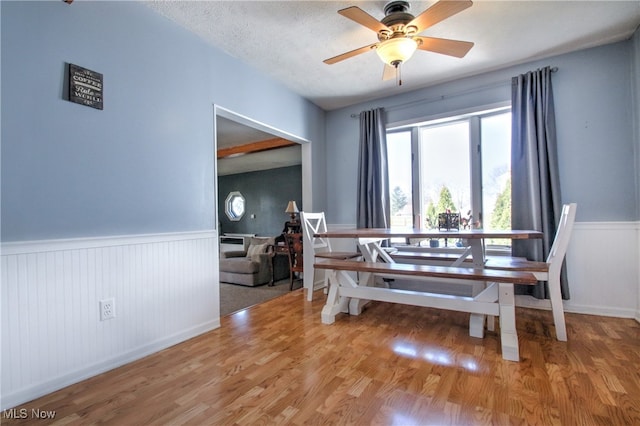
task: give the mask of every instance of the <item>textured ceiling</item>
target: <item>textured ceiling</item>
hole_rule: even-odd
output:
[[[419,50],[402,68],[403,85],[398,88],[393,80],[381,81],[383,66],[375,52],[368,52],[333,65],[323,64],[324,59],[376,42],[376,33],[338,14],[338,10],[355,4],[379,20],[383,17],[384,1],[147,1],[148,6],[195,33],[211,44],[279,81],[324,109],[329,110],[372,99],[404,92],[533,60],[629,38],[640,23],[640,1],[498,1],[476,0],[473,6],[421,33],[427,36],[473,41],[475,45],[465,57],[460,59]],[[411,11],[415,16],[436,2],[411,1]]]

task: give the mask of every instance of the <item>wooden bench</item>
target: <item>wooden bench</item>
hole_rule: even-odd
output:
[[[410,261],[410,263],[423,262],[447,262],[451,263],[459,259],[460,253],[437,253],[425,251],[409,251],[399,250],[390,254],[391,258],[397,261]],[[471,262],[471,258],[466,258],[464,262]]]
[[[495,270],[530,272],[540,272],[547,273],[549,270],[549,264],[545,262],[531,261],[521,257],[501,256],[500,257],[488,258],[485,263],[485,268]]]
[[[494,270],[476,268],[394,263],[362,262],[343,260],[326,260],[314,264],[314,268],[328,270],[330,287],[326,304],[322,311],[322,323],[329,324],[335,322],[335,318],[339,313],[346,312],[357,315],[359,311],[350,304],[355,300],[372,300],[426,307],[454,310],[470,313],[470,335],[480,338],[484,336],[485,315],[499,316],[503,359],[519,361],[518,341],[515,324],[515,310],[513,284],[533,285],[537,283],[536,277],[531,272]],[[402,278],[415,280],[440,279],[444,282],[448,280],[469,280],[486,282],[490,283],[482,292],[472,297],[376,287],[372,286],[375,276],[385,278]],[[361,282],[356,282],[348,273],[357,271]]]
[[[391,258],[398,262],[413,263],[443,264],[456,262],[460,258],[460,253],[437,253],[425,251],[410,251],[400,250],[390,254]],[[501,269],[528,270],[526,269],[518,269],[517,264],[523,265],[530,261],[523,257],[501,256],[497,256],[487,256],[485,262],[485,267],[490,264],[496,269]],[[473,260],[469,257],[463,259],[463,265],[468,265],[468,267],[472,267]],[[509,265],[513,266],[510,269]]]
[[[392,261],[399,263],[438,265],[447,266],[476,267],[480,267],[480,265],[475,265],[474,260],[468,254],[460,252],[437,252],[417,250],[413,251],[405,250],[399,250],[389,254]],[[510,257],[500,256],[487,256],[482,264],[486,269],[488,264],[495,266],[490,269],[499,269],[506,270],[505,266],[509,264],[513,265],[516,260],[526,261],[526,258]],[[458,288],[457,293],[470,291],[473,295],[484,289],[484,283],[475,281]],[[505,262],[500,259],[510,259]]]
[[[316,263],[313,266],[318,269],[323,269],[349,271],[364,272],[372,273],[381,276],[401,276],[410,278],[419,277],[427,277],[497,282],[517,284],[536,284],[537,280],[533,274],[527,272],[487,269],[468,267],[457,267],[434,265],[392,263],[370,262],[365,262],[346,260],[339,260],[334,259]]]

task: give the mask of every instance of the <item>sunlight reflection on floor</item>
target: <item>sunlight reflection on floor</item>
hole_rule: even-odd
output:
[[[414,344],[406,342],[398,342],[393,346],[393,350],[396,354],[410,358],[417,359],[423,359],[437,365],[446,366],[459,366],[470,372],[479,372],[479,367],[477,361],[473,360],[468,355],[463,357],[459,355],[458,359],[448,351],[439,347],[429,347],[419,348]]]

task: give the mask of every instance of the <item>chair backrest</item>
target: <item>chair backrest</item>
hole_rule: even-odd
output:
[[[314,234],[319,233],[326,232],[327,230],[326,222],[324,212],[315,213],[307,212],[300,212],[301,221],[303,226],[303,233],[305,237],[309,242],[315,253],[324,252],[330,252],[331,250],[330,242],[328,238],[314,237]]]
[[[575,219],[577,204],[575,203],[563,205],[562,211],[555,237],[546,262],[551,265],[561,266],[567,250]]]
[[[288,248],[288,251],[290,267],[291,272],[303,272],[304,268],[303,255],[303,237],[301,233],[289,233],[284,235],[286,244]]]

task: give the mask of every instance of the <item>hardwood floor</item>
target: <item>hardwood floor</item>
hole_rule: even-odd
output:
[[[640,325],[635,320],[567,314],[568,343],[555,340],[551,312],[519,308],[517,322],[520,341],[521,363],[502,360],[497,332],[487,332],[484,339],[468,337],[468,314],[374,302],[359,316],[340,315],[334,325],[321,325],[322,294],[307,303],[300,289],[250,309],[222,318],[222,327],[151,356],[61,390],[16,408],[27,410],[27,420],[2,419],[2,424],[52,423],[31,417],[32,409],[55,412],[56,424],[172,424],[252,425],[257,424],[355,424],[360,425],[491,424],[640,425]]]

